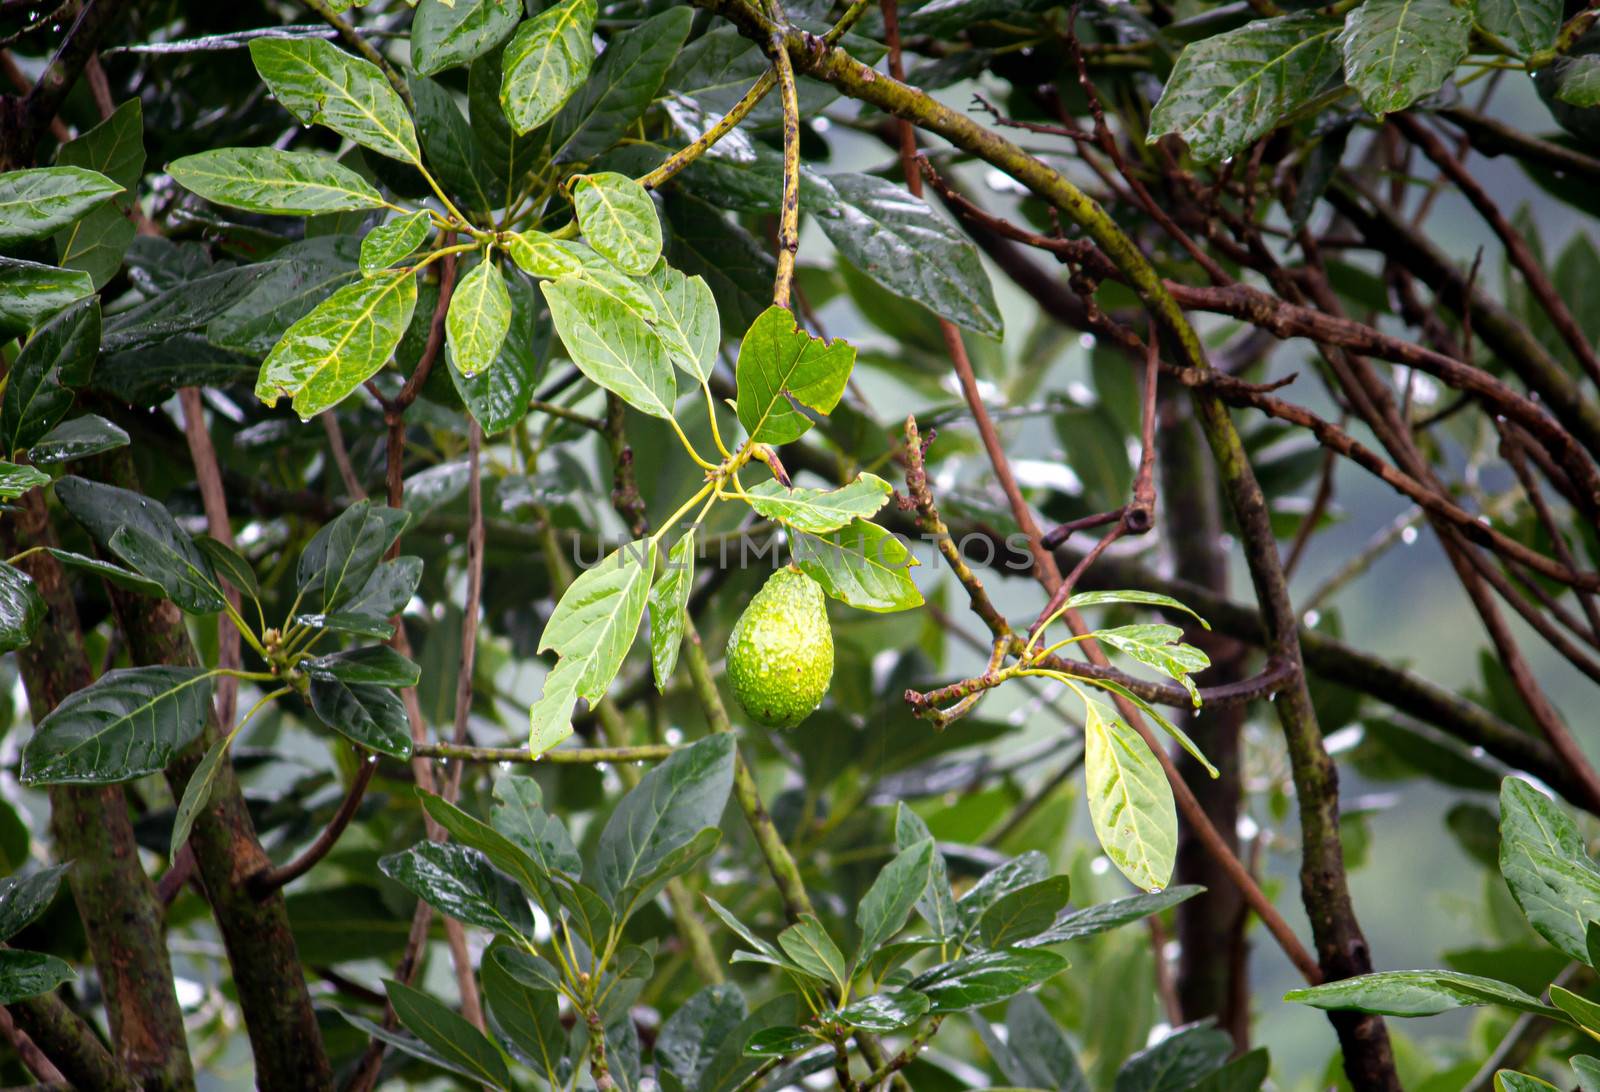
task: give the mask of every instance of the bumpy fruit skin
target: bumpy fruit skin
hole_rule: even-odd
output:
[[[810,577],[791,567],[776,571],[751,601],[734,626],[727,647],[727,672],[736,698],[751,718],[766,727],[792,729],[816,709],[830,686],[834,662],[834,646],[821,587]]]

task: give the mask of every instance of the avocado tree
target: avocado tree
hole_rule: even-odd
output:
[[[0,1062],[6,1081],[88,1089],[469,1087],[740,1092],[780,1088],[1315,1089],[1599,1087],[1600,871],[1586,852],[1600,804],[1587,706],[1600,675],[1600,260],[1587,228],[1600,209],[1600,7],[1571,0],[1345,0],[1329,5],[1015,0],[251,1],[223,6],[100,0],[0,0],[0,471],[0,674]],[[1473,1022],[1416,1037],[1384,1020],[1481,1007]]]

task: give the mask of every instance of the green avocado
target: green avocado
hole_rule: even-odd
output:
[[[834,665],[834,646],[822,590],[814,579],[790,566],[774,573],[750,602],[732,630],[727,647],[727,673],[737,700],[752,719],[769,728],[795,727],[815,710],[829,689]]]

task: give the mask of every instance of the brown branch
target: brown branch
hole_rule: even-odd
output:
[[[378,762],[375,755],[359,752],[360,756],[359,768],[343,800],[328,824],[315,840],[291,861],[282,866],[258,873],[250,878],[249,882],[252,892],[258,899],[267,897],[307,873],[333,849],[343,832],[356,815],[365,793],[376,771]]]

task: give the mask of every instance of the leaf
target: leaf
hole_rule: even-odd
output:
[[[538,652],[552,651],[576,665],[574,692],[592,702],[599,701],[615,676],[637,632],[654,569],[654,543],[642,539],[613,552],[597,566],[580,574],[563,595],[539,639]]]
[[[128,434],[118,426],[98,415],[86,414],[58,424],[29,448],[29,460],[36,465],[46,465],[69,461],[127,446],[131,442]]]
[[[1113,591],[1093,591],[1076,593],[1069,597],[1066,610],[1110,604],[1126,603],[1166,607],[1192,615],[1205,629],[1210,630],[1209,623],[1190,608],[1172,597],[1157,593],[1129,590]]]
[[[303,593],[303,603],[313,610],[327,614],[345,608],[368,609],[364,601],[379,574],[406,558],[380,564],[384,555],[410,521],[407,511],[359,500],[316,533],[302,553],[297,566],[296,583]],[[386,615],[399,609],[410,596],[409,590],[396,607],[396,595],[372,609]],[[414,563],[420,576],[420,562]]]
[[[828,595],[858,609],[880,612],[899,611],[922,605],[924,599],[909,576],[909,569],[918,563],[905,545],[895,535],[872,523],[857,518],[841,529],[819,536],[796,531],[791,541],[795,564],[819,583]]]
[[[465,377],[451,364],[450,375],[457,392],[487,435],[496,435],[518,423],[526,414],[537,383],[548,359],[551,325],[542,314],[542,301],[532,281],[518,272],[508,276],[506,285],[511,299],[510,326],[496,362],[476,377]]]
[[[684,634],[684,615],[693,586],[696,551],[696,526],[691,526],[672,548],[667,557],[663,571],[651,589],[648,602],[650,615],[650,636],[653,674],[658,690],[664,693],[669,679],[676,665]]]
[[[744,1054],[757,1057],[768,1056],[780,1056],[804,1050],[819,1044],[819,1040],[808,1030],[795,1026],[781,1025],[761,1030],[753,1035],[745,1042]]]
[[[1168,884],[1175,861],[1177,837],[1175,808],[1170,787],[1161,767],[1141,737],[1104,704],[1088,698],[1085,702],[1085,770],[1090,814],[1096,834],[1109,859],[1133,884],[1145,891],[1159,890]]]
[[[234,735],[230,734],[219,738],[210,746],[189,778],[176,808],[169,843],[169,857],[176,857],[188,839],[194,823],[200,814],[209,804],[216,777],[223,761],[227,757]]]
[[[850,973],[843,955],[814,915],[804,915],[792,925],[780,932],[777,939],[779,947],[798,967],[842,994],[850,978]]]
[[[512,307],[510,295],[498,266],[491,259],[479,262],[461,281],[452,296],[446,319],[446,342],[452,365],[464,376],[471,377],[488,368],[497,358],[511,323]]]
[[[533,988],[513,976],[503,968],[497,959],[490,958],[480,961],[479,972],[491,1030],[554,1088],[562,1084],[560,1074],[569,1036],[561,1021],[557,995],[551,990]]]
[[[509,946],[496,946],[490,953],[493,960],[515,980],[531,988],[549,990],[560,990],[563,986],[561,972],[546,960],[522,950]]]
[[[550,886],[554,873],[509,837],[493,827],[484,823],[442,798],[419,788],[417,792],[425,811],[458,842],[483,853],[491,864],[515,880],[528,892],[536,895],[552,916],[557,908]]]
[[[89,273],[96,288],[104,287],[120,269],[126,252],[135,235],[135,227],[127,215],[137,197],[137,192],[145,161],[142,108],[139,99],[131,99],[119,105],[111,115],[79,137],[64,144],[56,154],[57,165],[81,167],[97,171],[122,187],[124,191],[57,232],[54,239],[60,267]]]
[[[1486,30],[1515,47],[1525,57],[1554,45],[1562,21],[1563,7],[1557,0],[1476,0],[1476,17],[1479,24]]]
[[[837,405],[854,364],[855,348],[841,341],[828,343],[799,329],[789,311],[774,304],[755,320],[741,342],[736,365],[738,419],[753,442],[784,445],[809,431],[814,421],[803,413],[801,406],[826,416]]]
[[[61,880],[70,865],[63,864],[38,869],[25,876],[10,876],[0,881],[0,940],[8,940],[44,913],[55,897]]]
[[[1067,968],[1068,964],[1064,958],[1043,950],[1001,949],[969,956],[936,967],[912,979],[909,987],[927,996],[930,1002],[930,1013],[939,1014],[972,1009],[1002,1001],[1049,978]]]
[[[714,295],[705,280],[700,276],[689,277],[662,261],[640,284],[653,306],[656,316],[655,332],[663,341],[674,364],[703,384],[708,381],[715,366],[721,341],[721,324]]]
[[[20,779],[24,784],[103,784],[126,781],[164,769],[175,753],[199,735],[204,726],[211,695],[211,676],[197,668],[154,666],[109,671],[87,687],[68,695],[41,721],[23,749]]]
[[[523,11],[519,0],[419,0],[411,29],[411,60],[416,72],[427,77],[451,67],[467,64],[498,46],[513,32]]]
[[[675,1078],[683,1089],[695,1089],[701,1087],[701,1078],[720,1046],[746,1015],[745,1001],[737,986],[729,983],[704,987],[685,1002],[662,1023],[653,1054],[659,1068]]]
[[[352,170],[321,154],[264,147],[213,149],[180,158],[167,165],[166,171],[181,185],[214,203],[258,213],[307,216],[333,212],[384,207],[385,202],[379,192]]]
[[[572,197],[577,219],[586,241],[624,273],[642,277],[652,271],[662,253],[662,232],[654,201],[641,184],[625,175],[610,171],[578,177],[573,185]]]
[[[358,269],[365,275],[376,274],[417,251],[427,238],[431,222],[429,213],[424,210],[396,218],[374,228],[362,239]]]
[[[1554,1006],[1569,1016],[1580,1026],[1591,1033],[1600,1032],[1600,1005],[1553,983],[1549,988],[1550,999]]]
[[[901,989],[867,996],[835,1012],[833,1017],[850,1026],[877,1032],[889,1032],[910,1026],[929,1011],[931,1004],[926,996],[913,990]]]
[[[1234,1049],[1231,1037],[1208,1023],[1186,1025],[1129,1058],[1117,1073],[1113,1092],[1188,1092],[1196,1083],[1225,1064]]]
[[[417,126],[427,164],[437,180],[465,210],[486,221],[497,202],[495,180],[491,177],[479,140],[462,114],[452,93],[435,81],[417,76],[409,80]]]
[[[929,837],[903,849],[881,870],[859,904],[854,918],[862,936],[852,965],[859,969],[884,944],[902,929],[914,906],[926,889],[935,851],[933,840]]]
[[[1558,100],[1583,108],[1593,107],[1600,104],[1600,56],[1586,54],[1561,58],[1549,67],[1554,79],[1554,95]]]
[[[581,272],[586,265],[576,243],[558,239],[544,232],[529,230],[519,233],[509,232],[508,253],[522,270],[532,276],[550,279]]]
[[[502,1089],[513,1087],[505,1060],[497,1048],[471,1023],[425,993],[395,981],[386,981],[385,985],[389,999],[401,1024],[448,1062],[451,1070],[474,1080]]]
[[[893,181],[865,174],[845,173],[827,176],[839,199],[812,210],[827,237],[851,264],[895,294],[922,304],[935,314],[976,333],[998,340],[1003,334],[1003,323],[990,282],[973,241],[924,202]]]
[[[1201,699],[1188,675],[1211,666],[1209,658],[1201,649],[1181,643],[1182,631],[1179,627],[1162,624],[1136,624],[1128,626],[1096,631],[1096,639],[1110,645],[1141,663],[1154,667],[1185,686],[1198,708]]]
[[[1039,999],[1032,994],[1022,993],[1010,999],[1005,1012],[1006,1035],[1003,1042],[986,1021],[974,1016],[973,1023],[990,1054],[1006,1078],[1018,1086],[1057,1089],[1067,1092],[1089,1092],[1089,1088],[1067,1036]]]
[[[103,560],[55,548],[49,548],[45,551],[65,566],[83,571],[107,581],[115,585],[140,594],[162,597],[164,593],[160,585],[139,574]]]
[[[1555,1092],[1556,1086],[1536,1077],[1508,1070],[1501,1070],[1495,1073],[1495,1092]]]
[[[616,298],[585,277],[569,276],[542,284],[554,326],[574,363],[591,381],[612,392],[646,414],[670,419],[677,393],[674,372],[664,343],[638,315],[620,304]]]
[[[46,614],[47,608],[30,577],[10,564],[0,563],[0,653],[11,652],[26,646]]]
[[[685,7],[670,8],[613,37],[588,78],[553,120],[549,143],[551,160],[557,163],[585,161],[608,149],[625,135],[656,98],[669,68],[677,57],[693,21],[693,12]]]
[[[63,983],[77,977],[71,967],[59,958],[44,953],[11,949],[0,949],[0,1004],[9,1005],[27,998],[51,992]]]
[[[1337,41],[1342,22],[1309,12],[1254,21],[1185,46],[1151,114],[1148,141],[1153,143],[1165,134],[1181,135],[1197,160],[1223,161],[1247,148],[1311,102],[1340,71],[1341,59]]]
[[[357,264],[361,243],[355,236],[338,235],[312,238],[279,249],[249,293],[230,303],[204,325],[206,339],[215,346],[261,357],[269,354],[292,324],[302,318],[337,289],[357,280],[360,275]],[[95,374],[98,382],[104,370],[104,362]],[[212,354],[225,360],[228,354]]]
[[[1348,14],[1339,38],[1347,81],[1357,90],[1366,108],[1377,117],[1401,110],[1438,90],[1468,53],[1472,16],[1471,6],[1458,6],[1450,0],[1369,0]]]
[[[960,919],[945,860],[936,845],[931,857],[927,885],[915,905],[915,909],[932,930],[934,937],[941,940],[958,936]],[[932,836],[927,826],[920,817],[902,801],[896,806],[894,830],[896,850],[904,850]]]
[[[1204,888],[1197,885],[1171,886],[1156,894],[1144,893],[1107,902],[1063,915],[1049,929],[1020,942],[1019,947],[1034,947],[1080,939],[1108,931],[1162,912],[1203,892]]]
[[[282,106],[304,124],[321,124],[363,146],[388,157],[419,165],[421,161],[415,128],[402,100],[376,65],[343,52],[328,41],[312,38],[268,38],[251,39],[249,49],[256,68]]]
[[[410,323],[417,296],[416,278],[410,268],[382,273],[339,289],[291,326],[265,360],[255,387],[256,396],[268,406],[275,405],[281,396],[291,396],[293,407],[304,421],[341,401],[385,365]]]
[[[597,13],[595,0],[564,0],[522,23],[506,46],[501,59],[502,79],[498,100],[516,135],[525,134],[552,118],[588,76],[595,54],[591,37]]]
[[[594,887],[618,911],[651,897],[651,887],[659,889],[658,870],[665,860],[688,845],[703,831],[718,825],[732,785],[735,758],[733,737],[718,733],[674,752],[667,760],[648,772],[617,806],[600,834],[595,860]]]
[[[1579,1079],[1579,1086],[1577,1092],[1600,1092],[1600,1060],[1587,1056],[1580,1055],[1570,1058],[1570,1062]]]
[[[463,922],[520,938],[532,938],[534,930],[533,916],[520,887],[493,867],[480,851],[461,845],[423,841],[400,853],[380,858],[379,869],[440,912]]]
[[[21,496],[34,488],[50,484],[50,476],[32,466],[0,461],[0,499],[11,500]]]
[[[1572,821],[1554,802],[1525,781],[1509,777],[1501,784],[1500,870],[1511,893],[1534,930],[1555,947],[1579,962],[1588,959],[1584,922],[1600,920],[1600,873],[1585,853],[1583,838]]]
[[[311,678],[392,687],[414,686],[419,682],[420,670],[416,664],[386,644],[337,652],[300,662],[299,669]]]
[[[838,489],[786,488],[775,480],[764,481],[747,491],[752,507],[760,514],[801,531],[822,534],[840,529],[858,518],[866,519],[876,513],[894,491],[888,482],[868,472],[862,472],[856,479]]]
[[[231,547],[208,535],[201,535],[192,541],[212,563],[215,571],[238,591],[260,601],[260,587],[250,563]]]
[[[0,405],[0,443],[7,454],[25,451],[50,431],[71,409],[76,396],[71,388],[86,384],[101,343],[101,314],[98,298],[91,298],[68,307],[45,324],[28,340],[12,365]]]
[[[74,166],[55,166],[0,173],[0,246],[45,236],[70,224],[123,190],[124,186],[96,171]]]
[[[1070,879],[1066,876],[1055,876],[1008,893],[995,902],[980,920],[980,934],[984,947],[991,949],[1010,946],[1037,936],[1053,924],[1058,913],[1066,906],[1070,893]]]
[[[29,261],[0,257],[0,336],[12,337],[25,332],[69,305],[90,295],[95,291],[94,281],[88,273],[73,269],[62,269]]]
[[[1331,1010],[1353,1010],[1400,1017],[1426,1016],[1456,1009],[1496,1003],[1521,1011],[1550,1015],[1552,1010],[1517,987],[1480,976],[1430,970],[1380,972],[1295,990],[1285,994],[1285,1000]]]
[[[413,746],[408,716],[401,698],[388,687],[324,677],[313,677],[309,689],[312,708],[319,720],[362,747],[401,759],[410,758]]]

